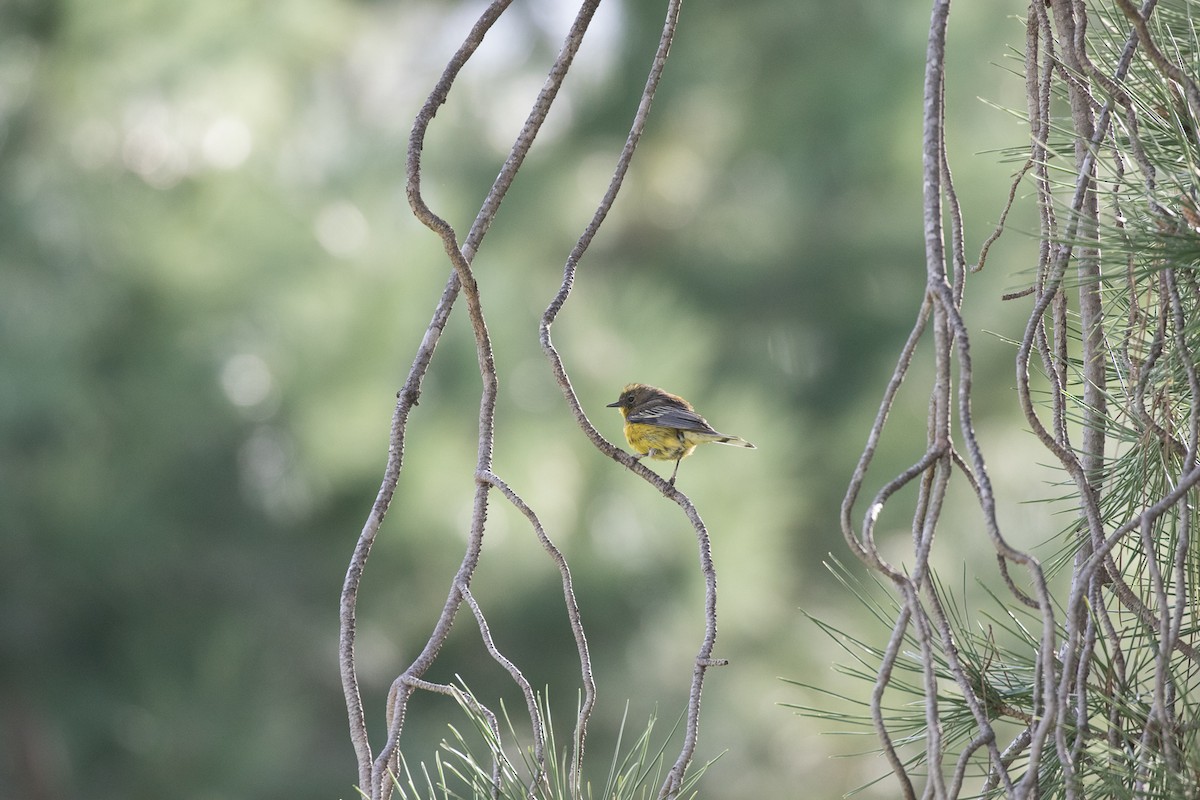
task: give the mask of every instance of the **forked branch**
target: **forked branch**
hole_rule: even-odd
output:
[[[417,690],[453,695],[494,723],[496,718],[481,703],[458,690],[426,681],[423,677],[435,661],[464,601],[474,614],[485,649],[512,677],[525,696],[533,732],[535,761],[544,773],[546,760],[543,721],[532,689],[516,665],[501,652],[490,632],[481,603],[471,594],[471,581],[482,554],[490,489],[496,489],[528,518],[539,541],[560,571],[565,601],[581,665],[583,697],[576,725],[570,771],[570,788],[576,798],[583,795],[582,763],[587,725],[596,700],[588,648],[566,558],[547,535],[534,511],[492,470],[497,382],[492,343],[484,315],[484,304],[473,273],[473,260],[543,123],[580,46],[599,2],[584,1],[527,119],[465,238],[461,240],[449,222],[430,208],[421,191],[423,149],[431,122],[448,97],[459,73],[512,0],[495,0],[485,9],[449,63],[416,118],[408,144],[407,194],[414,216],[439,236],[452,270],[398,397],[391,424],[388,458],[380,490],[355,547],[342,592],[339,662],[361,786],[373,800],[388,798],[401,766],[399,744],[411,696]],[[387,739],[377,755],[370,746],[355,662],[356,605],[365,566],[396,489],[402,467],[407,426],[446,323],[459,295],[464,297],[475,341],[481,384],[475,494],[467,546],[440,614],[421,652],[393,682],[387,700]],[[682,750],[660,790],[660,797],[672,798],[680,791],[697,742],[701,688],[706,669],[725,662],[712,656],[716,633],[716,582],[707,530],[690,500],[608,442],[589,423],[570,385],[563,361],[550,342],[549,329],[570,293],[578,263],[612,206],[639,141],[674,38],[681,0],[670,0],[661,36],[633,122],[613,177],[591,221],[569,255],[560,290],[543,317],[540,330],[542,343],[568,404],[586,435],[607,455],[624,462],[678,503],[696,531],[706,588],[705,635],[695,662]],[[494,793],[500,789],[501,772],[497,761],[493,766]],[[541,774],[532,776],[531,793],[541,781]]]

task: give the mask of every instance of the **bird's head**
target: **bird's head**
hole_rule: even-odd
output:
[[[617,400],[605,406],[619,409],[624,417],[628,417],[631,410],[657,398],[665,399],[671,397],[666,392],[651,386],[639,383],[634,383],[625,386]]]

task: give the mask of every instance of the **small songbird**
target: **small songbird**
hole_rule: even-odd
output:
[[[684,398],[645,384],[636,383],[625,386],[618,400],[606,406],[619,409],[624,419],[624,434],[637,459],[647,456],[655,460],[675,460],[675,468],[668,483],[673,486],[681,460],[690,455],[698,444],[713,442],[754,449],[754,445],[740,437],[723,434],[711,427]]]

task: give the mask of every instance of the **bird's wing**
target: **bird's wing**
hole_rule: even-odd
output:
[[[671,404],[657,404],[638,408],[630,412],[627,421],[631,423],[650,424],[676,428],[686,431],[690,431],[718,435],[720,434],[709,425],[705,419],[691,410]]]

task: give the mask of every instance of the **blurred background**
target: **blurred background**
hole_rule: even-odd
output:
[[[351,798],[356,775],[336,662],[338,598],[349,556],[380,484],[395,397],[449,272],[437,238],[410,218],[404,191],[405,144],[414,114],[482,7],[479,2],[0,0],[0,795],[9,798]],[[846,657],[800,610],[882,644],[886,635],[827,573],[828,554],[852,562],[838,528],[838,505],[923,290],[919,101],[930,4],[752,0],[731,6],[689,1],[641,148],[613,212],[587,255],[553,334],[590,418],[610,440],[620,441],[620,416],[605,407],[628,381],[648,382],[689,397],[714,426],[756,442],[757,452],[711,447],[683,464],[678,481],[709,525],[720,586],[718,655],[733,663],[707,676],[698,759],[721,757],[701,784],[703,797],[735,798],[840,795],[886,772],[882,758],[831,758],[873,747],[781,705],[829,703],[781,677],[866,697],[867,687],[833,671]],[[537,322],[560,283],[563,262],[602,194],[629,126],[661,26],[662,4],[605,0],[545,129],[474,262],[501,376],[495,470],[533,507],[570,562],[600,686],[589,777],[603,780],[626,703],[633,732],[655,713],[664,736],[682,710],[704,620],[694,532],[677,508],[588,444],[567,411],[537,342]],[[365,575],[359,613],[359,655],[367,717],[380,747],[386,687],[423,646],[462,553],[472,497],[479,385],[472,336],[459,303],[411,417],[399,490]],[[567,2],[516,2],[466,69],[429,130],[423,186],[433,208],[464,234],[529,108],[575,10]],[[1022,9],[963,3],[950,17],[949,149],[974,255],[1000,214],[1014,167],[998,150],[1023,145],[1021,75]],[[1039,477],[1023,465],[1034,448],[1012,411],[1012,345],[1027,307],[998,297],[1027,281],[1036,242],[1028,213],[1019,207],[986,269],[968,285],[980,431],[1013,543],[1032,546],[1050,533],[1033,513],[1010,501]],[[579,677],[556,571],[520,515],[495,495],[476,590],[499,646],[550,694],[562,740],[574,717]],[[521,702],[464,613],[429,679],[463,678],[480,696]],[[929,364],[923,362],[892,423],[870,493],[922,450]],[[429,761],[459,711],[446,698],[414,699],[404,750],[410,762]],[[966,502],[938,556],[954,581],[993,569]],[[900,560],[910,541],[902,510],[885,518],[880,536]]]

